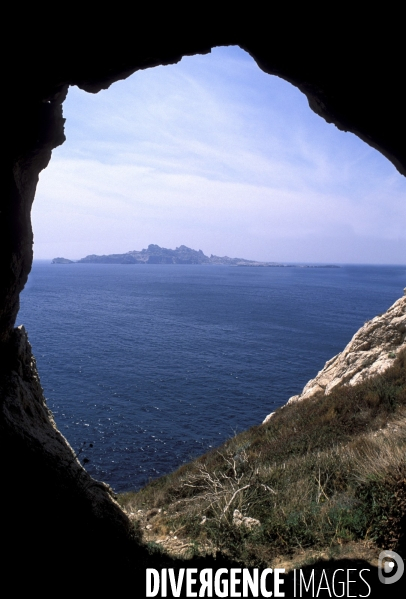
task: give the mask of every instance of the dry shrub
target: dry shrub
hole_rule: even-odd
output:
[[[154,481],[124,501],[136,508],[162,507],[167,513],[161,525],[180,529],[193,542],[204,544],[207,540],[233,557],[252,565],[261,561],[269,561],[281,554],[290,554],[310,548],[333,548],[339,545],[371,540],[388,548],[401,549],[404,543],[406,500],[406,351],[403,351],[385,374],[351,387],[342,386],[327,397],[318,397],[281,408],[266,425],[254,427],[230,439],[220,449],[212,451],[184,466],[170,475]],[[260,520],[261,526],[251,530],[233,525],[233,513],[236,508],[246,516]]]

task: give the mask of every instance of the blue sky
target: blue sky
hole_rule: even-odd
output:
[[[64,108],[67,142],[54,151],[50,165],[41,174],[33,209],[34,255],[35,259],[48,259],[58,256],[77,259],[91,253],[120,253],[145,247],[151,243],[173,248],[182,244],[214,254],[261,260],[296,262],[381,263],[406,264],[406,181],[384,157],[351,134],[342,132],[316,115],[309,109],[306,97],[290,84],[262,72],[248,54],[235,47],[213,49],[212,54],[184,58],[180,63],[141,71],[95,95],[71,87]]]

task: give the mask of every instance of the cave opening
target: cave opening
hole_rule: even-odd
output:
[[[402,263],[401,214],[405,183],[384,158],[351,135],[337,131],[310,111],[305,97],[290,84],[262,73],[251,59],[237,48],[219,49],[204,57],[184,58],[179,65],[145,70],[93,97],[72,89],[65,105],[68,141],[55,151],[50,166],[43,172],[34,205],[35,258],[49,259],[60,255],[77,260],[88,254],[122,253],[154,243],[172,248],[183,244],[209,254],[239,256],[255,260],[294,263]],[[58,425],[78,452],[84,443],[92,443],[88,468],[98,478],[97,458],[98,432],[107,440],[116,434],[122,441],[109,450],[110,472],[102,471],[102,480],[121,468],[122,461],[113,457],[124,452],[129,468],[140,456],[141,443],[128,451],[128,440],[134,433],[133,425],[128,426],[124,403],[118,407],[119,418],[109,427],[112,397],[122,394],[109,379],[101,382],[90,371],[86,356],[99,364],[103,373],[111,369],[110,339],[118,339],[120,345],[113,377],[129,382],[129,369],[137,370],[146,352],[138,342],[126,337],[127,320],[117,317],[122,309],[114,301],[118,283],[110,279],[111,304],[110,327],[103,339],[93,337],[98,318],[88,284],[100,285],[100,270],[83,274],[79,295],[89,320],[79,313],[78,288],[73,288],[73,266],[52,266],[59,269],[67,319],[57,334],[55,327],[62,305],[40,302],[29,326],[24,298],[45,284],[50,299],[56,297],[43,278],[37,288],[35,267],[23,297],[19,321],[27,325],[47,397],[51,399],[63,369],[68,379],[72,405],[67,409],[53,403]],[[315,363],[321,368],[320,354],[327,359],[334,353],[328,337],[332,316],[319,336],[327,343],[299,375],[293,387],[281,391],[276,403],[283,403],[315,373]],[[103,392],[105,400],[93,402],[96,419],[93,425],[76,411],[85,387],[93,381],[92,398]],[[203,442],[192,442],[178,462],[233,433],[227,416],[227,430],[216,431],[213,423]],[[46,327],[50,335],[46,342],[55,352],[43,352],[34,337],[35,321],[44,309],[55,320]],[[277,376],[291,378],[289,369],[297,350],[287,355],[281,345],[259,365],[259,370],[267,374],[267,364],[276,364],[274,353],[284,352],[284,361]],[[251,412],[247,426],[258,421],[274,407],[263,395],[276,393],[269,385]],[[353,296],[358,305],[354,321],[343,331],[335,349],[340,349],[357,322],[374,315]],[[153,387],[155,394],[166,397],[168,389],[152,376],[140,409],[159,408],[148,394]],[[157,301],[146,281],[148,294],[135,298],[140,305]],[[137,435],[149,435],[151,447],[165,442],[144,427]],[[166,78],[163,90],[151,78],[160,71]],[[128,364],[123,366],[123,356],[128,356],[131,343],[138,349]],[[76,326],[81,332],[70,347],[65,342]],[[56,367],[48,390],[44,378],[46,369]],[[383,310],[394,290],[389,284],[379,310]],[[198,336],[188,350],[192,356],[201,350]],[[139,387],[133,380],[123,394],[132,394]],[[306,328],[290,326],[297,336],[306,335]],[[65,344],[67,354],[58,357],[57,344]],[[148,335],[147,315],[142,330],[144,340]],[[253,402],[246,391],[246,414]],[[107,136],[102,140],[97,132],[106,126]],[[76,139],[77,147],[70,149],[70,135]],[[172,335],[171,325],[165,312],[168,335]],[[242,353],[235,357],[235,364],[245,361]],[[205,406],[204,421],[214,408]],[[155,332],[157,346],[161,343],[159,328]],[[113,488],[126,490],[123,480]],[[232,365],[224,377],[236,374]],[[156,367],[153,350],[150,357],[152,368]],[[66,369],[73,350],[79,350]],[[222,327],[220,322],[211,322],[211,328]],[[208,85],[208,71],[212,77],[212,89]],[[241,83],[238,79],[243,72],[247,78]],[[265,108],[265,114],[259,116],[259,107]],[[123,108],[117,109],[120,94]],[[398,265],[397,278],[404,273]],[[183,358],[177,372],[183,372]],[[68,115],[71,98],[73,114]],[[253,82],[262,79],[258,89]],[[180,429],[178,443],[185,433]],[[237,429],[245,426],[236,420]],[[189,382],[182,393],[188,394]],[[134,137],[139,146],[131,146]],[[266,97],[274,101],[267,106]],[[127,438],[121,434],[126,426]],[[152,128],[154,137],[147,139]],[[224,315],[228,306],[224,299]],[[155,474],[148,470],[146,478]]]

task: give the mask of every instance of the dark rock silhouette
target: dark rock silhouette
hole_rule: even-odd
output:
[[[135,250],[122,254],[97,255],[93,254],[76,261],[78,263],[119,264],[210,264],[240,266],[286,266],[282,264],[273,262],[262,262],[238,258],[230,258],[226,256],[221,257],[213,255],[209,257],[204,254],[202,250],[195,250],[183,245],[179,246],[175,250],[171,249],[163,248],[155,244],[150,244],[147,249],[143,249],[140,251]],[[63,258],[55,258],[51,263],[60,264],[74,263],[74,261]]]
[[[47,409],[25,332],[14,328],[21,293],[32,266],[33,240],[30,213],[40,172],[48,165],[52,150],[65,141],[62,105],[70,84],[94,94],[139,69],[179,62],[182,56],[209,52],[213,46],[236,44],[249,52],[263,71],[286,79],[306,94],[311,110],[342,130],[352,132],[387,157],[402,174],[406,175],[405,106],[403,24],[388,4],[357,17],[333,5],[313,14],[309,6],[272,10],[268,19],[248,5],[239,11],[213,12],[203,5],[187,12],[171,5],[165,13],[155,6],[126,12],[118,4],[88,12],[66,5],[62,13],[33,5],[9,7],[7,26],[10,41],[4,61],[3,188],[0,211],[0,393],[1,403],[0,422],[2,490],[2,582],[17,591],[40,589],[43,596],[69,587],[85,591],[135,589],[147,563],[163,563],[163,558],[147,554],[106,486],[92,481],[76,461],[75,454],[57,430]]]

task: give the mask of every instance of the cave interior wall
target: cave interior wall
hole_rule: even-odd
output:
[[[402,174],[406,176],[405,112],[406,98],[400,36],[390,13],[369,15],[369,21],[355,23],[349,15],[324,16],[316,20],[310,15],[275,15],[271,23],[258,13],[234,15],[220,21],[217,14],[181,15],[171,11],[158,23],[152,13],[132,19],[117,11],[113,14],[100,14],[89,19],[71,13],[50,23],[36,15],[17,21],[15,42],[19,49],[6,59],[5,144],[0,221],[0,386],[2,407],[0,422],[3,464],[3,483],[8,492],[3,494],[4,541],[10,548],[9,568],[12,572],[17,557],[38,566],[39,555],[63,537],[60,559],[54,556],[53,567],[66,562],[74,547],[88,547],[92,564],[123,563],[123,552],[138,544],[128,521],[120,511],[108,487],[95,484],[82,470],[69,446],[57,430],[46,407],[35,364],[25,332],[14,327],[19,305],[19,295],[27,280],[33,257],[33,237],[30,214],[39,174],[49,163],[53,149],[64,142],[63,102],[69,86],[75,85],[93,94],[141,69],[178,62],[183,56],[209,52],[216,45],[238,45],[249,53],[265,72],[284,78],[306,94],[310,108],[327,121],[345,131],[350,131],[386,156]],[[24,516],[28,493],[30,497],[30,512],[36,515],[28,521]]]

